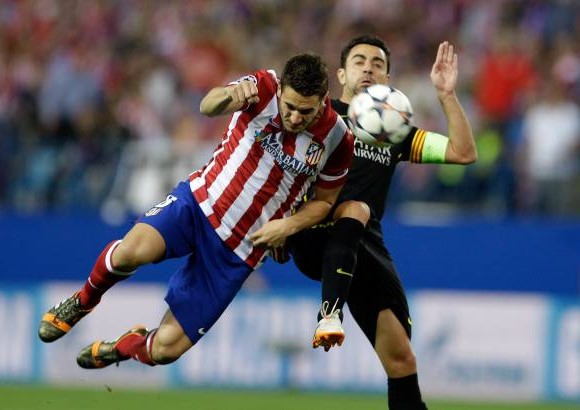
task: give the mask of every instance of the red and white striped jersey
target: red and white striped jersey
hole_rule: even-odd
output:
[[[297,134],[284,132],[281,126],[276,92],[278,83],[275,71],[263,71],[239,79],[255,81],[258,88],[260,102],[234,113],[220,143],[209,162],[201,169],[191,174],[189,179],[192,192],[198,203],[217,233],[227,245],[231,249],[251,266],[256,267],[264,257],[266,249],[253,247],[249,236],[268,221],[288,216],[312,184],[325,188],[331,188],[343,185],[352,158],[353,148],[353,138],[347,126],[331,107],[328,100],[322,117],[307,129]]]

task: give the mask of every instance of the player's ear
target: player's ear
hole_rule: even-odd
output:
[[[282,88],[281,90],[281,86],[279,83],[277,86],[277,90],[276,94],[279,99],[281,96]]]
[[[336,73],[337,78],[340,84],[340,85],[344,86],[346,81],[345,80],[345,69],[343,68],[339,68]]]
[[[329,91],[327,91],[327,92],[321,100],[320,105],[319,111],[321,112],[324,111],[324,110],[326,106],[326,101],[329,96]]]

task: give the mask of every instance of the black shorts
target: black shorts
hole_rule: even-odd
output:
[[[363,239],[360,244],[357,256],[357,264],[350,288],[347,303],[351,314],[373,346],[376,338],[376,325],[379,312],[386,309],[391,309],[404,328],[410,340],[411,337],[411,324],[407,299],[401,282],[391,257],[383,242],[365,232]],[[323,251],[328,240],[330,229],[326,227],[314,227],[300,232],[287,239],[287,247],[298,269],[304,274],[312,279],[320,281],[322,269]]]

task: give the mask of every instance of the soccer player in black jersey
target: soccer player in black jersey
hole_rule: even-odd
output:
[[[411,347],[411,322],[406,296],[391,257],[384,244],[381,224],[393,172],[398,162],[470,164],[476,160],[477,154],[470,124],[455,93],[458,74],[457,56],[452,45],[446,41],[440,44],[430,77],[448,124],[447,136],[414,127],[402,144],[379,148],[356,141],[353,161],[345,184],[327,222],[305,230],[289,238],[286,245],[297,267],[306,275],[322,282],[322,302],[318,324],[313,341],[313,347],[321,346],[326,350],[345,340],[342,325],[342,308],[346,301],[354,318],[374,348],[386,372],[388,379],[388,405],[391,410],[427,409],[422,400],[418,382],[416,358]],[[390,52],[381,39],[369,35],[352,39],[342,50],[337,77],[343,87],[341,98],[332,101],[333,108],[345,118],[352,96],[375,83],[389,84]],[[320,251],[322,243],[326,243],[324,255]]]

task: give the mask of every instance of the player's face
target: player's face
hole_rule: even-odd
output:
[[[340,83],[343,87],[343,99],[346,98],[348,103],[352,97],[364,89],[374,84],[387,84],[389,79],[387,61],[384,51],[378,47],[366,44],[359,44],[351,49],[344,66],[337,71],[337,76]]]
[[[305,130],[317,120],[319,119],[324,109],[324,98],[322,99],[317,95],[305,97],[297,92],[290,86],[286,86],[281,90],[279,90],[279,109],[284,129],[292,133],[298,133]]]

